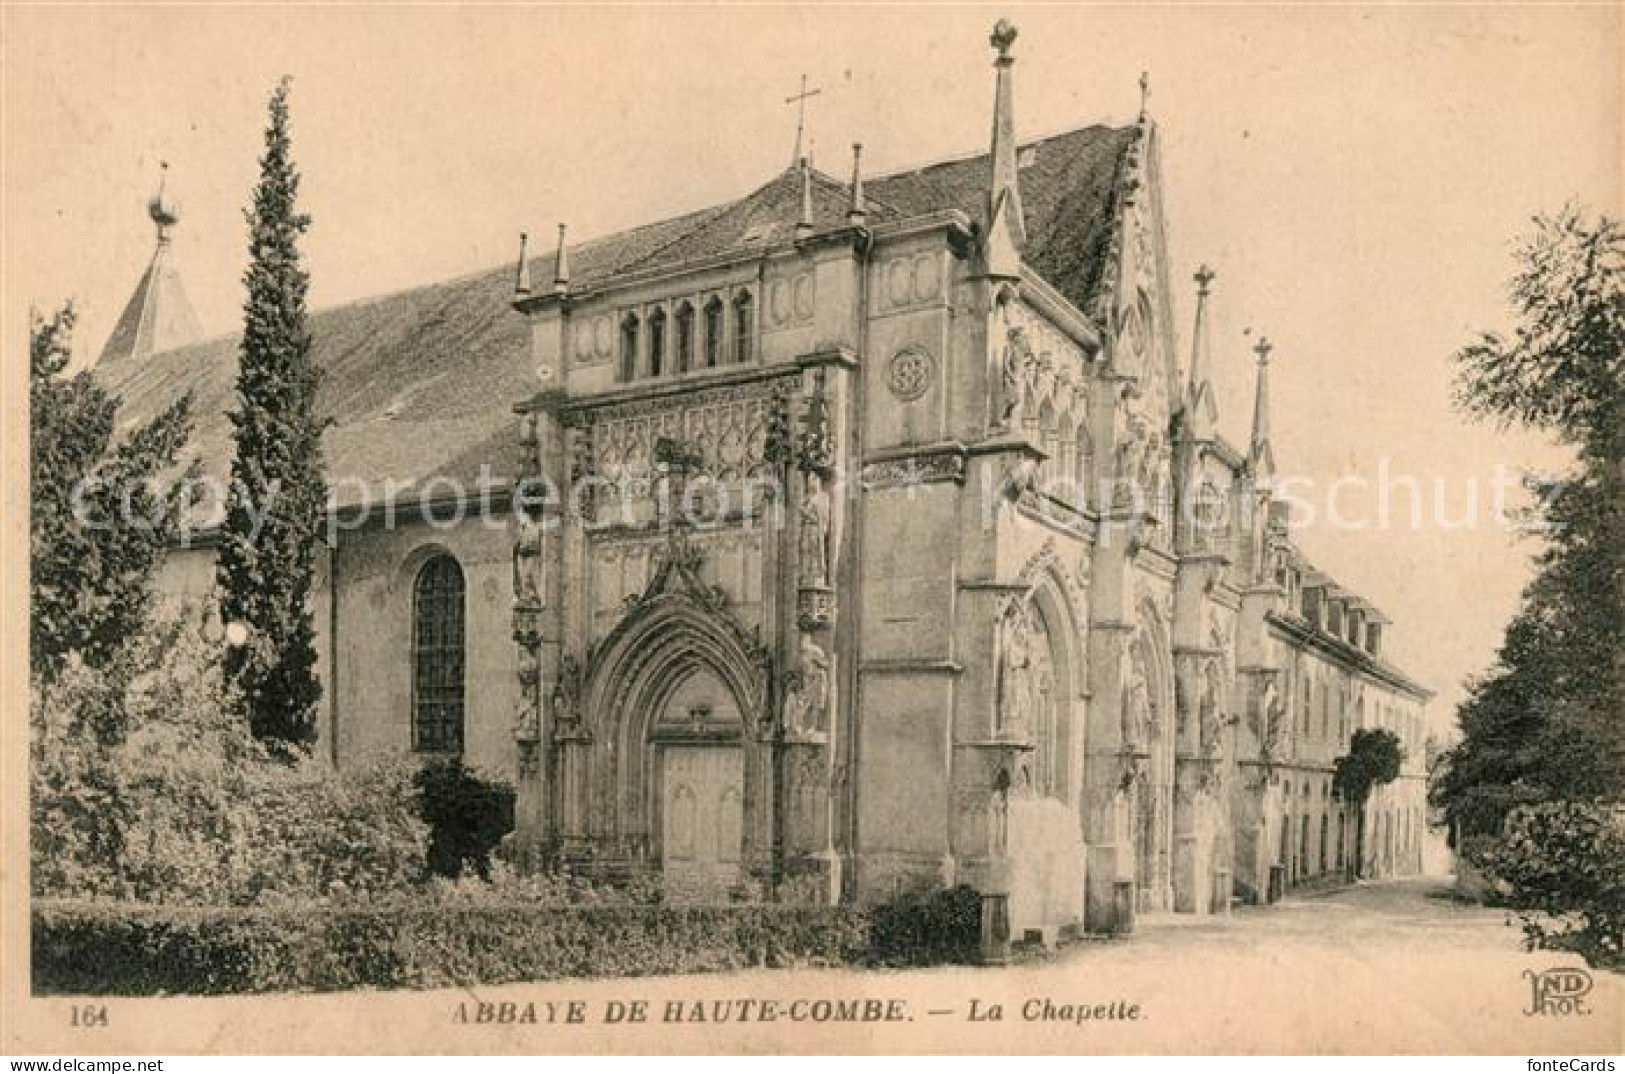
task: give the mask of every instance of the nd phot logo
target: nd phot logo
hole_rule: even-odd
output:
[[[1523,970],[1523,977],[1529,981],[1531,990],[1530,1005],[1523,1013],[1527,1016],[1585,1015],[1590,1013],[1583,1000],[1593,987],[1592,977],[1587,970],[1575,967],[1560,967],[1541,971]]]

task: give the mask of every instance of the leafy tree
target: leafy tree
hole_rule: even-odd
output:
[[[1494,667],[1473,682],[1458,715],[1463,739],[1445,755],[1429,795],[1458,835],[1495,835],[1513,808],[1539,802],[1619,798],[1625,787],[1625,557],[1625,232],[1610,218],[1590,220],[1569,207],[1554,216],[1536,219],[1533,233],[1518,246],[1519,269],[1510,286],[1517,323],[1511,337],[1488,332],[1458,353],[1458,401],[1470,414],[1549,432],[1576,450],[1576,464],[1562,480],[1531,482],[1545,507],[1538,530],[1545,542],[1535,560],[1537,571],[1505,636]]]
[[[1619,807],[1559,801],[1517,807],[1508,815],[1503,838],[1495,841],[1480,862],[1494,880],[1512,893],[1510,900],[1519,913],[1527,945],[1575,951],[1594,964],[1625,967],[1625,814]]]
[[[299,745],[313,743],[321,687],[315,673],[314,623],[309,605],[314,549],[325,513],[326,491],[315,398],[318,375],[310,360],[306,308],[308,274],[301,264],[298,242],[310,220],[296,208],[299,177],[291,157],[288,98],[291,83],[285,77],[271,96],[260,179],[246,214],[250,228],[250,264],[245,275],[247,293],[237,389],[240,407],[232,414],[236,449],[217,569],[223,617],[248,628],[248,641],[227,651],[226,674],[239,691],[252,730],[260,739]]]
[[[1364,873],[1364,852],[1366,825],[1366,809],[1371,793],[1377,787],[1391,782],[1399,776],[1405,753],[1397,735],[1385,728],[1361,728],[1354,731],[1350,741],[1349,752],[1334,761],[1333,787],[1343,802],[1353,809],[1356,817],[1356,831],[1354,867],[1356,877]]]
[[[47,321],[36,316],[31,325],[30,362],[32,597],[30,647],[32,671],[45,682],[55,678],[73,653],[93,668],[107,665],[127,638],[136,632],[150,608],[152,579],[177,531],[184,480],[165,483],[160,477],[172,468],[192,429],[189,394],[115,445],[113,439],[118,403],[85,371],[66,377],[75,312],[70,302]]]

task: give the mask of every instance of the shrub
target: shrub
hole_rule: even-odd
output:
[[[1527,946],[1574,951],[1595,965],[1625,966],[1625,807],[1603,803],[1551,802],[1517,808],[1509,815],[1500,844],[1479,859],[1504,894],[1506,903],[1519,913]]]
[[[35,895],[214,905],[295,899],[337,899],[402,890],[421,881],[427,833],[416,815],[409,771],[404,765],[386,765],[339,775],[298,750],[275,755],[251,736],[243,718],[233,715],[219,666],[219,644],[208,640],[211,609],[185,606],[156,616],[109,667],[93,668],[71,659],[54,682],[35,682],[32,710],[32,882]]]
[[[871,958],[881,963],[891,965],[915,965],[974,962],[978,958],[980,929],[980,897],[974,889],[961,885],[947,890],[922,888],[907,890],[871,909]]]
[[[133,995],[381,988],[427,988],[578,977],[703,972],[799,962],[838,964],[864,956],[868,934],[862,913],[850,908],[753,905],[694,907],[611,905],[548,907],[526,904],[405,904],[359,907],[205,909],[37,900],[32,913],[34,989],[36,993]]]
[[[514,828],[515,791],[509,784],[486,780],[465,766],[460,758],[431,762],[419,771],[416,782],[421,813],[430,830],[427,864],[430,871],[439,876],[456,878],[469,868],[482,877],[490,876],[492,854],[505,834]]]

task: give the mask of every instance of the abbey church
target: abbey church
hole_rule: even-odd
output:
[[[520,255],[517,265],[314,314],[334,537],[320,552],[315,607],[324,707],[317,749],[340,768],[383,754],[454,755],[518,788],[513,856],[615,875],[656,874],[670,900],[874,901],[914,887],[970,886],[980,893],[989,944],[1069,929],[1124,930],[1143,913],[1225,913],[1235,900],[1264,902],[1297,885],[1419,870],[1425,821],[1423,709],[1430,694],[1387,659],[1382,612],[1307,561],[1273,487],[1268,343],[1249,355],[1215,354],[1208,328],[1215,274],[1170,278],[1156,125],[1149,115],[1023,143],[1015,137],[1015,27],[994,29],[991,140],[984,155],[867,176],[858,149],[834,177],[801,160],[738,200],[583,243]],[[229,468],[237,338],[200,339],[167,238],[180,216],[161,194],[152,204],[159,246],[95,368],[134,423],[191,389],[200,421],[190,449],[220,476]],[[1331,787],[1333,762],[1359,727],[1391,728],[1406,748],[1405,770],[1356,816]],[[1213,383],[1217,361],[1254,363],[1255,397],[1246,444],[1221,436]],[[170,555],[162,586],[176,597],[211,592],[214,559],[207,535]],[[1173,307],[1189,298],[1195,317],[1177,325]]]

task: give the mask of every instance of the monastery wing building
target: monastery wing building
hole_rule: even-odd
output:
[[[389,751],[460,757],[519,788],[513,854],[611,874],[657,873],[670,899],[719,900],[748,889],[788,902],[874,901],[914,886],[968,885],[981,893],[988,944],[1076,927],[1120,931],[1145,912],[1212,913],[1307,882],[1418,869],[1423,825],[1423,689],[1384,659],[1382,614],[1306,562],[1272,493],[1267,344],[1258,349],[1252,436],[1244,451],[1218,435],[1208,325],[1212,273],[1198,272],[1191,356],[1176,356],[1155,123],[1090,127],[1021,145],[1013,137],[1013,26],[994,31],[996,84],[990,152],[891,175],[831,177],[801,161],[737,201],[571,247],[500,270],[317,313],[312,321],[338,540],[325,550],[315,604],[325,696],[319,748],[340,767]],[[228,467],[237,340],[183,341],[192,316],[156,307],[183,299],[161,237],[159,256],[97,369],[135,421],[191,388],[202,416],[194,446],[219,475]],[[1404,774],[1373,797],[1363,826],[1332,790],[1331,768],[1357,727],[1391,727],[1407,749]],[[210,591],[214,558],[206,543],[171,556],[163,585],[177,595]],[[162,237],[179,213],[154,201]]]

